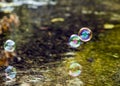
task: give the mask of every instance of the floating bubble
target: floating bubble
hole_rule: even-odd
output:
[[[80,37],[78,35],[74,34],[72,35],[71,35],[69,40],[69,44],[72,48],[76,48],[80,46],[81,42],[80,41]]]
[[[12,66],[8,66],[5,70],[5,74],[6,78],[11,80],[15,78],[17,73],[16,70],[17,69]]]
[[[85,27],[84,27],[83,28],[82,27],[78,33],[79,37],[80,36],[81,41],[86,42],[91,40],[92,36],[92,32],[89,28]]]
[[[82,66],[78,63],[73,62],[70,66],[69,69],[69,75],[73,76],[74,77],[79,76],[81,73]]]
[[[7,40],[4,45],[4,47],[5,51],[12,52],[15,50],[15,42],[11,40]]]

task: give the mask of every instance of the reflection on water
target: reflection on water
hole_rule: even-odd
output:
[[[9,3],[5,1],[1,1],[0,4],[0,8],[1,6],[0,11],[0,12],[4,12],[9,13],[13,11],[14,9],[14,7],[24,5],[28,5],[29,8],[34,8],[35,9],[39,7],[37,6],[51,5],[56,5],[57,2],[52,0],[12,0],[14,1],[10,0],[12,1],[10,2]]]

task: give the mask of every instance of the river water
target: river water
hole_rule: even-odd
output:
[[[22,61],[17,63],[12,63],[11,65],[15,66],[17,70],[17,77],[11,81],[7,81],[3,78],[0,82],[2,83],[1,86],[7,85],[10,86],[83,86],[83,82],[85,86],[106,86],[101,82],[106,82],[106,83],[111,81],[111,79],[107,79],[111,76],[109,73],[115,74],[114,73],[115,70],[117,74],[117,68],[113,71],[112,67],[113,68],[118,67],[119,69],[119,62],[118,64],[119,59],[116,61],[114,57],[119,58],[119,51],[118,49],[119,39],[117,36],[120,34],[115,30],[119,28],[119,12],[117,11],[120,6],[111,8],[113,9],[108,9],[112,2],[108,2],[105,0],[105,2],[101,2],[100,6],[106,6],[105,9],[97,7],[99,0],[93,1],[92,2],[81,0],[82,1],[76,0],[77,1],[72,0],[67,2],[63,0],[56,5],[55,6],[56,2],[50,6],[50,2],[47,0],[39,0],[39,2],[31,2],[37,0],[15,0],[14,3],[18,3],[19,2],[18,6],[12,6],[14,9],[7,14],[15,13],[19,16],[21,23],[20,28],[14,28],[14,34],[12,33],[4,39],[11,38],[16,41],[17,45],[16,51],[18,56],[22,58]],[[83,26],[89,27],[93,32],[93,37],[91,41],[87,43],[83,43],[80,47],[75,49],[71,48],[68,44],[69,37],[73,34],[77,34],[80,28],[85,27]],[[68,64],[73,61],[79,62],[83,67],[83,73],[78,77],[72,77],[68,75]],[[65,20],[62,22],[58,22],[52,23],[51,20],[55,18],[62,18]],[[117,42],[114,38],[115,34],[117,34],[116,38]],[[113,80],[112,82],[116,84],[117,81]],[[103,74],[105,73],[110,75],[107,76]],[[103,63],[105,65],[103,69],[102,67]],[[113,3],[117,6],[119,4]],[[90,79],[85,78],[89,76]],[[111,37],[110,34],[114,34]],[[105,47],[109,45],[109,43],[110,47]],[[111,70],[107,70],[107,68],[110,69]],[[106,25],[106,28],[103,26]],[[111,40],[114,40],[112,43]]]

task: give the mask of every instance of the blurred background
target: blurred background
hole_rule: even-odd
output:
[[[11,83],[7,83],[8,86],[120,86],[120,36],[120,0],[103,0],[105,1],[99,0],[0,0],[0,49],[2,52],[3,48],[4,42],[9,39],[16,41],[16,51],[17,55],[21,58],[20,62],[17,61],[9,63],[17,68],[18,74],[15,81]],[[93,35],[92,39],[88,42],[83,43],[79,48],[71,48],[68,44],[69,37],[73,34],[78,34],[81,27],[87,27],[91,29]],[[82,72],[80,76],[76,77],[72,77],[68,75],[69,66],[68,65],[72,62],[77,62],[82,65]],[[0,75],[0,81],[2,86],[6,85],[6,81]],[[4,71],[0,71],[1,73]]]

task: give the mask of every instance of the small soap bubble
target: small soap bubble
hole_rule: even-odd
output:
[[[7,40],[4,45],[4,47],[5,51],[9,52],[13,52],[15,49],[15,42],[12,40]]]
[[[82,66],[78,63],[74,62],[70,64],[69,71],[69,75],[75,77],[80,75],[81,73]]]
[[[89,28],[85,27],[84,27],[80,29],[78,33],[78,34],[80,37],[81,41],[86,42],[91,40],[92,36],[92,32]]]
[[[17,73],[16,70],[17,69],[12,66],[8,66],[5,70],[5,73],[6,79],[10,79],[11,80],[15,78]]]
[[[76,48],[80,46],[81,42],[80,41],[80,37],[78,35],[74,34],[72,35],[71,35],[69,40],[69,44],[72,48]]]

